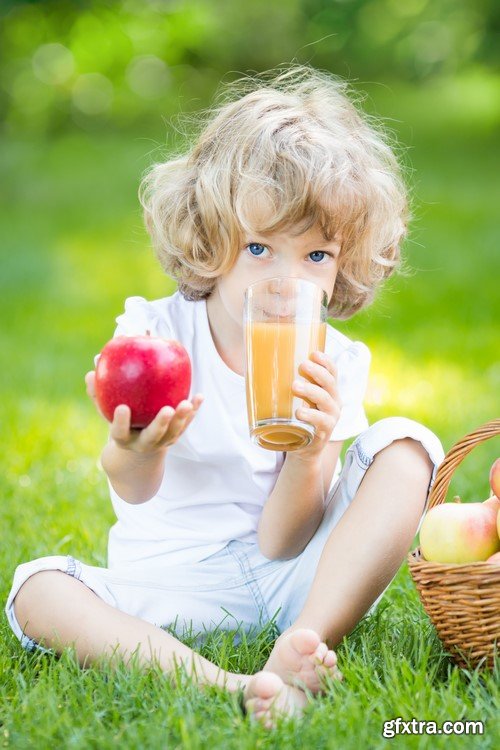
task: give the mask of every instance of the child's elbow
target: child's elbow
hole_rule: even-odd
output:
[[[271,561],[279,558],[276,552],[276,546],[271,543],[272,540],[267,537],[262,531],[259,526],[257,533],[257,542],[259,551],[261,555]]]
[[[265,538],[261,535],[258,535],[258,547],[261,555],[270,561],[281,560],[287,560],[294,557],[299,553],[291,553],[277,546],[276,543],[272,544],[270,540]]]
[[[278,556],[274,555],[272,550],[269,550],[264,544],[263,546],[261,542],[258,542],[258,546],[260,554],[264,557],[271,561],[278,559]]]

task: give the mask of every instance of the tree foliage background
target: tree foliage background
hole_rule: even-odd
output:
[[[238,71],[266,69],[293,57],[361,82],[398,81],[420,86],[429,85],[433,80],[469,74],[483,89],[498,61],[500,5],[494,0],[355,0],[256,0],[249,3],[236,3],[231,0],[123,0],[119,2],[52,0],[25,2],[3,1],[0,43],[1,103],[6,112],[5,125],[7,132],[53,133],[75,125],[82,128],[109,127],[120,129],[139,121],[154,122],[155,116],[177,110],[181,94],[186,110],[198,99],[204,100],[222,76],[229,78]]]

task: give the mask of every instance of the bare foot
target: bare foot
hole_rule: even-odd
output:
[[[274,728],[278,717],[301,715],[304,708],[309,702],[307,696],[301,689],[285,684],[280,676],[270,671],[260,671],[251,677],[244,688],[244,702],[247,713],[263,724],[268,729]]]
[[[328,647],[314,630],[306,628],[298,628],[294,630],[288,630],[281,634],[276,641],[268,660],[263,669],[275,673],[281,677],[286,684],[309,690],[314,694],[324,691],[324,676],[328,674],[335,679],[342,680],[342,674],[337,666],[337,658],[335,652]]]

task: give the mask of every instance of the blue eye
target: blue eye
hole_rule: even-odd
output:
[[[310,253],[310,257],[317,255],[324,256],[327,254],[323,251],[314,251]],[[320,260],[322,259],[321,257]]]
[[[260,249],[258,248],[265,249],[263,245],[259,243],[249,243],[246,247],[248,248],[252,255],[256,256],[260,256],[262,254],[262,250],[259,252],[254,253],[253,250],[255,248]]]

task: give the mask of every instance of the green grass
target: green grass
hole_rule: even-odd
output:
[[[311,702],[301,720],[280,721],[273,735],[240,716],[235,696],[211,685],[201,689],[179,672],[178,688],[156,667],[141,669],[133,660],[127,669],[121,662],[112,668],[104,659],[100,667],[81,671],[70,648],[58,659],[47,655],[20,653],[15,644],[0,655],[0,667],[9,676],[3,689],[3,733],[11,747],[103,748],[126,747],[248,748],[261,747],[354,748],[359,747],[380,748],[389,741],[382,737],[383,721],[394,718],[432,720],[439,724],[447,720],[483,720],[484,735],[473,737],[402,736],[391,741],[399,747],[411,748],[459,747],[472,744],[482,748],[495,748],[498,740],[497,714],[500,673],[484,676],[452,666],[442,651],[431,626],[423,620],[417,598],[399,576],[388,600],[371,619],[363,621],[337,651],[345,681],[331,683],[327,693]],[[233,671],[250,673],[263,666],[273,643],[267,628],[261,634],[233,649],[231,633],[214,630],[201,650],[204,656]],[[190,646],[192,639],[186,636],[182,639]]]
[[[1,511],[0,586],[4,604],[18,563],[44,555],[69,553],[92,565],[106,565],[107,533],[115,519],[98,459],[108,431],[85,394],[84,373],[93,367],[93,357],[111,335],[126,296],[138,294],[150,299],[172,293],[175,284],[162,274],[148,246],[136,197],[137,183],[156,143],[138,136],[74,133],[46,142],[13,140],[1,146],[4,245],[0,281],[0,344],[3,356],[1,387],[2,431]],[[241,719],[233,698],[214,687],[202,691],[187,683],[177,691],[157,669],[79,669],[70,649],[59,659],[23,652],[3,616],[0,620],[0,747],[24,748],[199,747],[383,747],[389,741],[382,737],[382,721],[396,717],[436,720],[484,720],[486,733],[481,737],[402,736],[391,741],[397,747],[498,747],[498,709],[499,672],[482,674],[454,667],[423,610],[404,561],[376,615],[363,620],[337,650],[345,679],[308,708],[304,722],[288,721],[271,735]],[[500,371],[497,353],[498,292],[494,270],[498,252],[498,231],[494,217],[499,202],[497,173],[498,147],[486,117],[467,120],[460,105],[451,96],[444,120],[432,122],[425,101],[438,101],[435,92],[378,91],[379,112],[400,119],[395,128],[410,147],[409,160],[414,170],[416,207],[413,233],[405,249],[413,275],[392,280],[371,308],[337,327],[348,335],[365,341],[372,349],[373,363],[366,404],[370,422],[398,413],[419,420],[438,433],[446,450],[466,433],[496,416]],[[264,631],[255,640],[233,648],[231,635],[216,631],[201,649],[201,653],[231,671],[255,672],[263,665],[272,646],[272,633]],[[487,497],[489,467],[498,453],[498,441],[491,440],[473,451],[456,473],[450,492],[470,501]]]

